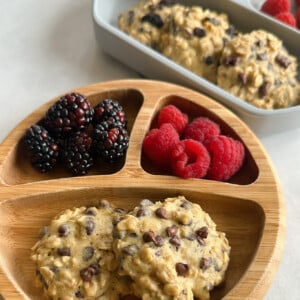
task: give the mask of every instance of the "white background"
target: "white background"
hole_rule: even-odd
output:
[[[25,0],[12,0],[8,1],[0,0],[0,143],[15,126],[26,116],[45,102],[72,89],[92,83],[114,79],[139,77],[136,73],[105,54],[97,46],[94,38],[91,13],[92,9],[92,2],[85,0],[55,0],[47,1]],[[287,211],[287,232],[285,249],[282,261],[273,283],[269,290],[265,299],[271,300],[300,299],[299,289],[300,277],[300,145],[300,129],[260,139],[268,152],[278,174],[284,193]]]

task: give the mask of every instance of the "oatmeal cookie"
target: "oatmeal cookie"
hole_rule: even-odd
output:
[[[168,29],[161,34],[161,49],[162,54],[195,73],[216,84],[217,68],[222,49],[227,42],[238,33],[235,29],[229,22],[227,15],[218,13],[198,6],[187,7],[183,5],[174,10],[168,25]]]
[[[255,30],[250,33],[242,34],[231,40],[226,44],[221,56],[220,63],[217,74],[217,84],[222,88],[251,104],[261,108],[268,109],[284,108],[296,104],[299,100],[299,84],[297,80],[297,62],[295,57],[289,54],[283,45],[281,40],[271,33],[261,30]]]
[[[143,299],[156,299],[167,300],[176,299],[193,300],[194,298],[209,299],[209,291],[222,282],[229,262],[230,247],[224,233],[217,231],[215,224],[207,213],[203,211],[199,205],[188,201],[182,196],[175,198],[168,198],[161,202],[152,203],[148,200],[143,200],[140,205],[124,217],[116,226],[114,235],[118,238],[113,244],[113,248],[117,255],[119,263],[118,272],[120,276],[130,276],[133,281],[132,288],[135,294]]]
[[[80,298],[93,299],[100,297],[99,299],[118,299],[118,294],[127,289],[122,280],[118,280],[112,272],[115,270],[116,266],[115,256],[111,249],[113,239],[112,235],[113,227],[121,217],[124,211],[110,206],[108,202],[102,200],[100,208],[92,207],[84,207],[69,209],[66,210],[53,219],[42,238],[35,245],[32,249],[32,258],[36,265],[36,271],[38,279],[42,283],[46,296],[52,299],[68,300]],[[116,282],[117,279],[118,284],[111,288],[111,282]]]

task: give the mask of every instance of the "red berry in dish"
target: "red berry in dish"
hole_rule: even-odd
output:
[[[207,178],[214,180],[225,181],[229,179],[240,169],[243,163],[245,154],[245,150],[243,144],[239,141],[233,139],[233,138],[222,135],[220,135],[205,141],[205,145],[209,153],[211,158],[211,162],[207,174]]]
[[[296,20],[294,16],[294,15],[289,12],[283,12],[281,13],[280,13],[274,16],[275,18],[276,19],[292,27],[296,28]]]
[[[93,146],[94,150],[105,162],[112,163],[118,162],[120,160],[125,156],[129,143],[129,136],[127,130],[117,122],[118,123],[113,123],[105,121],[95,125],[93,129]]]
[[[87,133],[83,132],[76,132],[69,137],[64,140],[61,152],[62,161],[67,170],[68,170],[74,175],[83,175],[87,174],[88,170],[92,168],[94,162],[91,149],[92,143],[92,139]]]
[[[39,170],[40,172],[44,173],[50,171],[56,166],[59,154],[59,147],[53,138],[49,134],[47,130],[41,126],[37,125],[33,125],[27,130],[24,136],[24,140],[26,148],[29,154],[30,159],[32,166]]]
[[[44,119],[44,124],[46,128],[57,136],[65,136],[77,131],[85,129],[91,122],[93,117],[94,111],[88,99],[84,96],[80,94],[76,93],[71,93],[63,96],[55,103],[49,108]]]
[[[200,142],[190,139],[186,139],[181,141],[176,145],[171,154],[171,164],[173,172],[178,176],[184,178],[201,178],[205,177],[209,167],[210,163],[210,156],[207,150],[204,145]]]
[[[111,99],[105,99],[94,107],[94,111],[93,124],[101,123],[101,122],[105,121],[113,123],[119,122],[125,129],[127,126],[127,121],[125,113],[122,106],[120,105],[118,101],[115,101]]]
[[[162,108],[158,116],[158,124],[159,128],[162,124],[168,123],[172,124],[179,134],[180,136],[188,122],[188,116],[180,111],[176,106],[170,104]]]
[[[261,11],[269,15],[274,16],[280,13],[285,12],[290,12],[291,8],[291,5],[290,0],[266,0],[263,4],[261,8]]]
[[[183,138],[188,139],[193,139],[202,142],[206,139],[210,137],[215,136],[220,134],[220,128],[218,124],[205,117],[200,117],[196,118],[186,126],[186,127],[183,134]]]
[[[179,136],[177,132],[173,126],[169,123],[164,123],[166,124],[162,124],[160,128],[155,128],[149,131],[146,135],[143,141],[142,148],[143,151],[148,158],[158,166],[165,170],[169,170],[170,166],[170,154],[173,149],[179,142]]]

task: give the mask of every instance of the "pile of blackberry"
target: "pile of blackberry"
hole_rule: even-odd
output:
[[[41,121],[27,129],[23,137],[24,143],[32,166],[43,173],[51,171],[59,164],[63,165],[65,169],[75,176],[84,175],[94,166],[98,159],[104,163],[115,164],[124,158],[129,144],[129,137],[127,127],[127,119],[124,110],[118,101],[110,99],[106,99],[99,103],[94,108],[85,96],[78,93],[71,93],[63,96],[50,107]]]

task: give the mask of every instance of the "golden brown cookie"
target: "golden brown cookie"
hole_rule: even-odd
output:
[[[217,84],[224,89],[251,104],[264,109],[272,109],[288,107],[295,104],[299,101],[299,84],[297,80],[297,62],[295,57],[289,54],[283,45],[281,40],[272,34],[262,30],[257,30],[246,34],[242,34],[231,40],[227,43],[222,53],[218,70]]]
[[[100,208],[92,207],[84,207],[69,209],[66,210],[53,219],[44,236],[35,245],[32,249],[32,258],[36,264],[37,277],[42,284],[46,295],[52,299],[68,300],[80,298],[89,299],[95,299],[103,295],[109,295],[105,299],[118,299],[114,294],[118,293],[118,289],[122,290],[122,281],[118,282],[119,286],[111,288],[111,282],[115,280],[115,274],[112,274],[116,267],[115,256],[111,249],[112,239],[113,223],[117,223],[123,213],[122,210],[112,208],[105,200]]]
[[[115,236],[119,239],[113,242],[113,247],[118,257],[119,263],[118,272],[120,276],[130,276],[133,281],[132,287],[135,294],[143,299],[194,299],[194,297],[201,299],[209,299],[209,292],[213,287],[218,285],[223,281],[229,261],[230,247],[224,233],[218,232],[215,224],[207,213],[203,211],[199,205],[192,203],[181,196],[176,198],[168,198],[161,202],[152,203],[148,200],[145,200],[122,220],[117,224]]]

